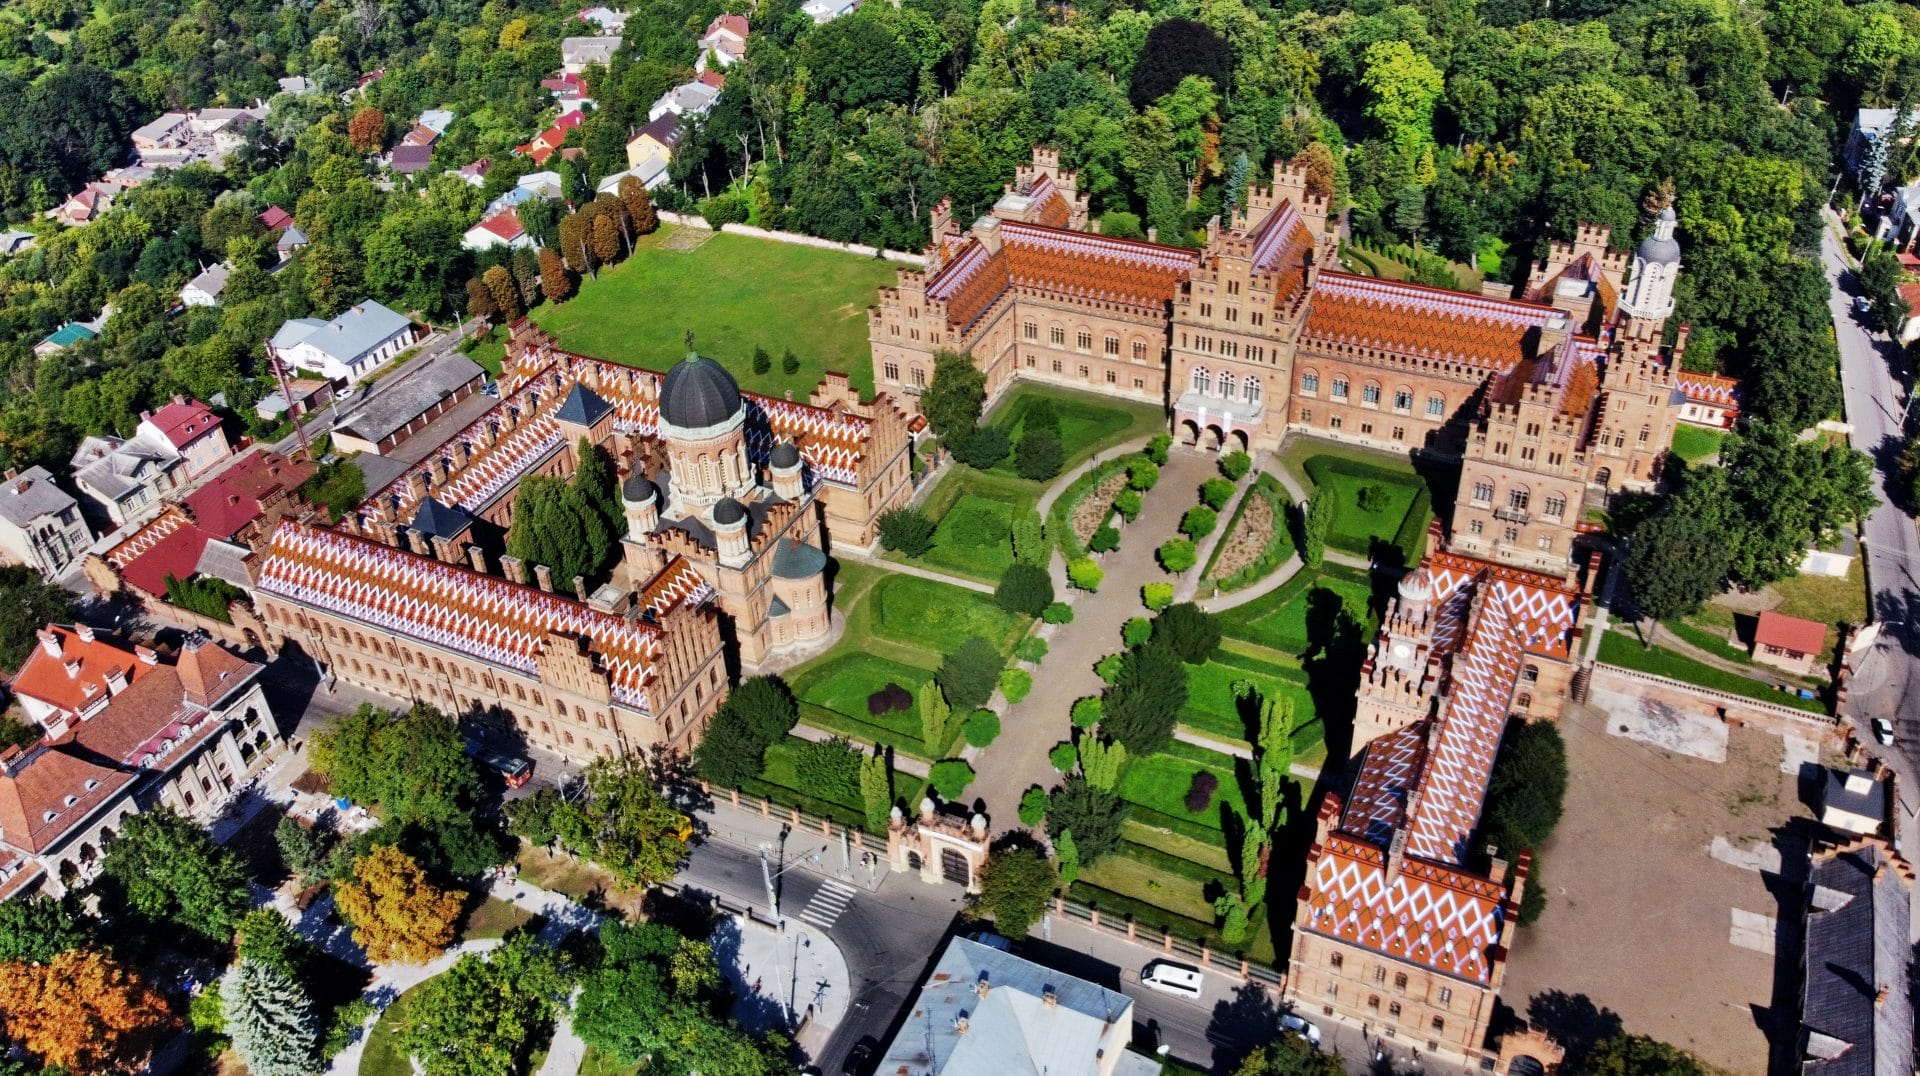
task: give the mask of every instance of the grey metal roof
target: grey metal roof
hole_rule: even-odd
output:
[[[790,613],[790,609],[786,603],[776,596],[771,600],[768,611],[769,618],[776,618],[785,616]]]
[[[303,342],[313,346],[322,353],[346,365],[409,326],[409,319],[376,301],[366,300],[328,321],[306,318],[288,320],[275,334],[272,341],[276,347],[287,348]]]
[[[671,368],[663,378],[659,395],[660,415],[667,423],[685,429],[700,429],[727,421],[741,409],[742,403],[737,383],[729,372],[715,360],[691,353]]]
[[[456,506],[448,506],[430,495],[422,503],[410,525],[412,529],[428,537],[455,538],[470,526],[472,517],[464,510]]]
[[[244,589],[251,589],[253,584],[244,564],[245,558],[252,554],[250,548],[227,541],[209,540],[204,547],[194,569],[194,574],[211,576]]]
[[[770,466],[783,469],[793,467],[801,461],[797,448],[790,441],[782,440],[772,449],[769,459]]]
[[[717,525],[728,526],[739,523],[747,518],[747,512],[743,505],[737,500],[731,497],[725,497],[716,503],[713,509],[712,516]]]
[[[1682,253],[1680,245],[1673,237],[1673,231],[1677,220],[1675,212],[1670,206],[1661,210],[1657,218],[1654,232],[1644,239],[1635,252],[1639,258],[1651,264],[1676,264],[1680,262]]]
[[[1802,999],[1802,1073],[1811,1076],[1910,1076],[1914,1067],[1914,1009],[1909,991],[1911,871],[1878,841],[1866,840],[1813,858],[1810,872]]]
[[[276,244],[276,249],[282,253],[308,244],[308,240],[304,232],[299,229],[297,225],[288,225],[283,231]]]
[[[585,385],[576,381],[554,415],[559,421],[590,427],[612,410],[611,405]]]
[[[908,1016],[873,1072],[917,1076],[1038,1076],[1091,1076],[1104,1070],[1102,1053],[1122,1055],[1132,1033],[1133,1002],[1121,993],[960,937],[949,942],[910,1008]]]
[[[141,479],[144,471],[163,469],[174,457],[148,444],[139,438],[125,440],[115,437],[88,436],[84,439],[72,460],[75,479],[102,496],[117,500],[125,494],[144,485]]]
[[[223,290],[229,278],[231,270],[226,264],[220,263],[207,268],[190,280],[187,286],[194,287],[208,295],[217,298]]]
[[[638,505],[658,497],[658,488],[643,472],[635,469],[622,484],[622,495],[625,500]]]
[[[773,574],[782,578],[793,579],[811,578],[824,570],[828,557],[818,548],[809,544],[796,542],[790,538],[782,538],[778,544],[772,566]]]
[[[42,467],[34,466],[20,472],[0,486],[0,517],[18,527],[27,528],[36,520],[55,515],[77,505],[74,498],[56,485],[51,474]]]
[[[1822,802],[1825,806],[1870,819],[1884,821],[1886,796],[1883,787],[1868,770],[1855,770],[1850,773],[1828,768],[1825,772],[1825,782]],[[1849,777],[1862,777],[1868,785],[1864,791],[1856,792],[1848,788]]]
[[[409,364],[398,373],[375,383],[354,409],[336,423],[337,428],[376,444],[415,419],[464,386],[484,376],[484,370],[468,356],[449,350],[422,361]]]

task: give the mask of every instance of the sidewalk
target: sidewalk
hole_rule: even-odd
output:
[[[938,582],[944,583],[991,595],[996,592],[994,587],[982,582],[944,573],[909,563],[891,560],[871,555],[865,552],[849,550],[840,550],[834,555],[842,559],[865,563],[884,570],[915,576]]]
[[[693,812],[709,822],[706,838],[757,854],[761,843],[780,846],[783,827],[791,827],[788,814],[777,805],[764,817],[743,795],[743,806],[734,808],[726,790],[716,789],[713,793],[713,807]],[[864,869],[860,864],[860,850],[847,845],[849,866],[842,866],[842,846],[838,839],[842,826],[832,835],[822,834],[818,829],[790,830],[787,843],[795,847],[809,839],[828,843],[829,852],[818,865],[803,858],[794,868],[821,878],[830,878],[858,886],[870,892],[877,891],[889,874],[883,862],[877,870]],[[878,854],[884,859],[884,843],[869,835],[865,837],[866,851]]]

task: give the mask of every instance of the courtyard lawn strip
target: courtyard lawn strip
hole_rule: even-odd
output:
[[[1225,635],[1289,653],[1304,653],[1315,644],[1313,614],[1328,615],[1330,598],[1315,598],[1315,592],[1326,592],[1339,600],[1360,623],[1368,638],[1377,626],[1378,617],[1374,610],[1374,581],[1367,572],[1338,565],[1325,565],[1317,572],[1302,571],[1275,590],[1248,603],[1220,611],[1219,618]]]
[[[1691,465],[1718,456],[1727,431],[1707,429],[1682,423],[1675,427],[1672,443],[1672,453]]]
[[[686,352],[684,333],[693,331],[697,350],[725,364],[743,388],[776,397],[790,391],[803,402],[828,370],[843,371],[863,394],[873,393],[873,379],[866,310],[879,286],[895,284],[899,265],[873,258],[731,234],[717,234],[689,252],[663,248],[677,226],[663,223],[658,232],[636,239],[632,258],[581,281],[579,292],[567,302],[537,306],[530,315],[536,324],[555,335],[563,348],[607,360],[663,371]],[[766,349],[774,364],[767,374],[754,374],[751,362],[755,346]],[[789,347],[800,362],[795,374],[784,373],[781,358]],[[656,316],[634,317],[636,309],[656,312]]]
[[[1360,555],[1370,555],[1375,542],[1388,542],[1398,535],[1416,508],[1425,484],[1418,476],[1375,465],[1316,454],[1305,461],[1305,469],[1317,488],[1327,489],[1333,498],[1334,512],[1327,540],[1329,546]],[[1370,486],[1385,492],[1385,498],[1380,506],[1369,510],[1359,505],[1359,494]],[[1422,518],[1417,524],[1422,531],[1427,523]]]
[[[1826,705],[1819,699],[1803,699],[1792,693],[1775,690],[1768,684],[1716,668],[1657,646],[1650,650],[1643,647],[1629,628],[1617,628],[1607,632],[1601,641],[1599,656],[1601,662],[1666,677],[1701,687],[1725,692],[1819,714],[1827,713]]]
[[[998,403],[984,421],[1006,428],[1012,443],[1017,444],[1024,431],[1025,416],[1032,405],[1042,399],[1052,400],[1060,421],[1060,440],[1067,453],[1061,472],[1065,474],[1106,447],[1165,431],[1166,416],[1161,406],[1028,382],[1020,382]],[[1012,455],[988,472],[1009,477],[1018,477]]]
[[[1213,924],[1211,905],[1204,900],[1204,887],[1179,879],[1164,880],[1145,864],[1118,854],[1105,858],[1083,872],[1082,878],[1070,887],[1068,897],[1099,909],[1106,919],[1124,915],[1135,922],[1191,941],[1208,944],[1215,952],[1243,952],[1253,960],[1270,964],[1276,959],[1274,943],[1263,905],[1253,916],[1247,940],[1237,947],[1226,944]],[[1171,900],[1193,910],[1192,915],[1169,911],[1163,905]]]
[[[994,585],[1013,560],[1011,533],[1013,522],[1033,510],[1046,487],[1043,483],[973,469],[954,462],[924,503],[921,509],[937,523],[933,547],[922,557],[912,558],[893,552],[885,554],[885,559],[921,565]]]
[[[1128,760],[1115,790],[1121,798],[1161,815],[1212,831],[1216,841],[1222,828],[1222,810],[1234,810],[1243,816],[1247,813],[1240,789],[1235,759],[1230,756],[1176,741],[1167,751]],[[1189,812],[1184,802],[1196,773],[1210,773],[1219,783],[1207,804],[1200,812]],[[1182,826],[1182,832],[1196,832]]]

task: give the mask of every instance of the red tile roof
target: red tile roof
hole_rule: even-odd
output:
[[[1755,632],[1756,645],[1764,647],[1771,646],[1796,654],[1815,655],[1825,649],[1828,626],[1822,623],[1790,616],[1768,610],[1760,613]]]
[[[281,230],[294,223],[294,219],[290,213],[277,206],[269,206],[266,210],[259,214],[259,218],[268,230],[273,231]]]
[[[66,834],[102,804],[117,796],[136,776],[87,759],[81,753],[42,743],[15,756],[12,748],[0,763],[0,840],[32,854],[56,845]]]
[[[511,242],[524,234],[524,229],[518,219],[516,209],[510,208],[482,220],[476,227],[491,233],[506,241]]]
[[[1509,370],[1530,357],[1527,346],[1529,335],[1561,312],[1542,305],[1477,296],[1445,289],[1324,270],[1317,278],[1301,339],[1324,345],[1369,347],[1393,354],[1455,361],[1490,370]]]
[[[150,422],[175,448],[182,449],[211,432],[219,429],[220,421],[208,405],[195,399],[183,398],[170,403],[147,416],[145,421]]]
[[[78,714],[110,694],[106,679],[113,673],[124,674],[131,685],[151,675],[157,666],[142,659],[139,651],[115,637],[94,633],[90,628],[50,625],[40,631],[37,643],[10,683],[15,694],[31,698],[68,713]],[[48,652],[51,645],[58,649],[58,655]]]
[[[1152,315],[1162,312],[1191,273],[1197,255],[1183,249],[1004,219],[998,223],[1002,248],[992,253],[976,238],[968,238],[926,284],[929,299],[946,303],[948,323],[964,331],[1009,288],[1056,301],[1114,304]]]
[[[721,14],[711,21],[704,36],[709,36],[722,31],[729,32],[743,39],[748,37],[750,32],[748,19],[744,16],[736,14]]]
[[[282,490],[294,490],[315,472],[312,464],[292,461],[274,451],[250,452],[106,552],[103,558],[116,568],[127,583],[153,596],[164,596],[168,574],[183,581],[191,577],[208,542],[230,540],[261,518],[265,510],[261,502]]]
[[[722,89],[725,85],[725,76],[717,70],[710,68],[700,72],[696,80],[700,83],[716,89]]]

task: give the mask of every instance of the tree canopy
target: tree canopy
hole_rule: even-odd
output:
[[[143,919],[154,928],[167,927],[181,929],[208,942],[226,944],[250,902],[247,876],[236,855],[214,843],[206,830],[181,815],[165,808],[128,817],[118,838],[111,845],[102,866],[103,890],[111,906]]]

